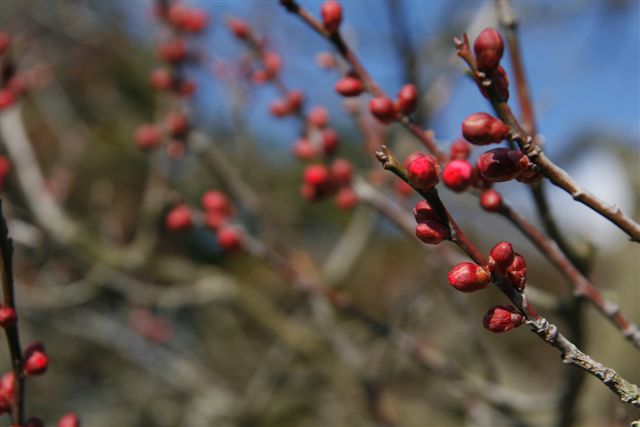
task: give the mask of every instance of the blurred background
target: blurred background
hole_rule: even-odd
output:
[[[365,184],[409,213],[417,197],[403,198],[394,191],[395,178],[381,171],[357,123],[367,123],[374,136],[404,155],[421,147],[400,125],[377,126],[358,102],[346,103],[333,89],[339,73],[318,66],[318,54],[332,49],[326,41],[274,1],[184,1],[184,5],[205,11],[209,24],[200,34],[187,36],[194,59],[179,69],[182,80],[195,82],[194,95],[180,98],[153,90],[148,75],[159,66],[157,44],[172,35],[151,0],[5,0],[0,3],[0,30],[11,35],[10,60],[26,89],[4,115],[0,155],[8,156],[12,166],[0,193],[15,243],[14,260],[22,341],[43,340],[51,361],[46,376],[27,380],[27,412],[53,424],[63,413],[74,410],[86,426],[410,426],[624,426],[637,416],[598,381],[562,364],[558,354],[523,327],[501,335],[484,330],[481,320],[488,307],[507,302],[494,288],[475,294],[455,294],[447,284],[447,272],[464,255],[423,245],[365,202],[349,210],[339,209],[332,198],[310,203],[299,194],[304,164],[292,156],[292,146],[304,129],[298,116],[274,117],[269,105],[280,96],[277,85],[252,81],[251,49],[228,30],[227,19],[234,17],[248,23],[264,46],[281,57],[280,81],[305,93],[305,108],[323,105],[340,140],[339,156],[350,160]],[[633,1],[526,1],[513,5],[520,21],[520,41],[540,132],[548,156],[587,188],[637,219],[640,209],[640,3]],[[393,95],[407,82],[415,82],[421,96],[416,118],[446,150],[460,134],[460,123],[469,113],[491,110],[455,54],[452,39],[466,30],[472,39],[487,26],[498,26],[494,2],[384,1],[345,1],[342,34],[382,89]],[[636,384],[640,379],[638,352],[591,305],[576,303],[565,280],[521,234],[502,219],[479,209],[475,196],[442,190],[442,199],[483,252],[506,238],[527,258],[531,294],[541,312],[589,354]],[[552,211],[570,245],[585,258],[592,281],[635,322],[640,322],[640,250],[615,227],[555,188],[546,186]],[[218,188],[236,194],[234,221],[256,239],[253,251],[228,252],[201,222],[180,232],[167,230],[165,216],[178,202],[197,207],[204,192]],[[133,135],[142,123],[159,122],[172,108],[187,112],[193,133],[179,147],[169,144],[155,150],[140,150]],[[371,324],[312,291],[270,264],[270,254],[321,281],[379,324]],[[540,225],[529,193],[516,181],[496,186],[531,221]],[[11,369],[4,336],[0,343],[0,373]],[[322,2],[300,1],[317,17]],[[503,62],[511,77],[508,51]],[[514,89],[511,103],[519,113]],[[0,426],[11,424],[5,414]]]

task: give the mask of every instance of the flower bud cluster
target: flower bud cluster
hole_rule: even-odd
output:
[[[200,203],[202,210],[197,209],[190,207],[187,203],[178,204],[169,211],[165,217],[165,226],[169,231],[176,232],[183,231],[191,229],[195,225],[202,225],[209,229],[217,234],[218,243],[223,250],[228,251],[233,251],[242,247],[242,234],[238,228],[230,223],[230,221],[234,215],[234,211],[231,201],[225,193],[217,190],[209,190],[202,195]]]
[[[447,227],[440,216],[426,200],[420,200],[415,206],[413,210],[414,216],[417,223],[415,232],[418,238],[425,243],[430,244],[437,244],[445,240],[447,236]]]

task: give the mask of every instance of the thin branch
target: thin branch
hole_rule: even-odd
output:
[[[617,226],[627,234],[632,241],[640,242],[640,225],[627,216],[616,206],[610,205],[591,193],[575,182],[568,173],[553,163],[546,155],[540,145],[536,144],[531,136],[522,127],[506,101],[502,101],[500,97],[495,92],[495,88],[485,74],[478,70],[472,53],[467,35],[463,33],[463,40],[455,39],[454,41],[458,54],[468,65],[479,87],[484,88],[489,95],[490,101],[496,113],[510,128],[510,139],[518,144],[523,153],[537,166],[538,170],[554,184],[568,193],[577,201],[590,208]]]
[[[12,413],[12,418],[15,424],[23,425],[24,420],[25,398],[25,377],[22,366],[23,365],[22,354],[19,335],[18,323],[4,327],[12,362],[12,367],[15,380],[15,392]],[[3,303],[4,307],[13,309],[17,314],[17,309],[15,304],[13,267],[12,266],[13,244],[9,234],[7,224],[2,211],[2,199],[0,199],[0,265],[2,276]]]
[[[557,327],[539,314],[535,308],[528,301],[525,292],[520,293],[502,277],[498,276],[494,282],[500,290],[518,309],[525,316],[528,325],[532,331],[547,343],[560,351],[563,363],[577,366],[597,378],[602,382],[624,402],[640,408],[640,387],[628,381],[622,377],[614,370],[603,365],[581,351],[571,342],[559,332]],[[472,260],[479,265],[486,265],[487,259],[473,243],[469,240],[443,205],[435,188],[429,191],[415,190],[429,202],[448,229],[448,239],[455,244]],[[381,151],[377,153],[378,158],[383,167],[391,171],[409,184],[406,173],[388,148],[383,146]]]

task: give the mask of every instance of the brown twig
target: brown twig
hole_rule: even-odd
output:
[[[22,366],[23,364],[18,326],[17,322],[4,328],[9,348],[12,364],[12,368],[15,380],[15,390],[12,413],[12,419],[15,424],[22,425],[24,421],[25,395],[25,377]],[[12,263],[13,247],[12,240],[9,236],[7,224],[2,211],[2,200],[0,199],[0,266],[2,270],[2,280],[3,302],[4,307],[13,309],[17,313],[14,292],[14,281]]]
[[[490,101],[496,113],[510,128],[510,139],[518,144],[523,153],[535,164],[539,171],[555,185],[571,195],[574,199],[595,211],[617,226],[627,234],[632,241],[640,242],[640,225],[627,216],[617,207],[608,204],[582,187],[565,171],[553,163],[546,155],[540,145],[536,144],[531,136],[522,127],[506,101],[501,100],[487,76],[478,70],[471,49],[467,35],[463,33],[463,40],[454,39],[458,55],[467,63],[479,87],[485,89],[489,95]]]
[[[528,301],[525,293],[520,293],[501,277],[497,277],[494,283],[500,290],[518,309],[525,316],[528,325],[532,331],[547,343],[560,351],[563,363],[577,366],[600,380],[624,402],[640,408],[640,387],[628,381],[622,377],[614,370],[603,365],[581,351],[571,342],[559,332],[557,327],[539,314],[533,306]],[[420,194],[430,203],[448,229],[448,238],[472,260],[479,265],[485,265],[487,261],[485,257],[473,243],[469,240],[443,205],[435,188],[429,191],[415,190]],[[383,146],[381,151],[377,153],[378,158],[383,167],[391,171],[399,177],[409,183],[406,172],[395,158],[389,149]]]

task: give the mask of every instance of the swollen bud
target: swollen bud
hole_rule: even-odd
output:
[[[491,270],[494,271],[504,272],[511,265],[514,260],[515,253],[512,246],[510,242],[504,241],[497,244],[491,249],[489,259],[489,265]]]
[[[498,333],[508,331],[521,325],[524,321],[524,317],[519,313],[515,307],[511,306],[496,306],[488,311],[483,318],[483,326],[490,331]]]
[[[469,115],[462,123],[462,133],[465,139],[474,144],[479,145],[486,145],[494,143],[498,143],[507,138],[509,134],[509,127],[503,122],[487,113],[482,112]]]
[[[483,209],[489,212],[498,212],[502,207],[502,198],[501,194],[497,191],[493,189],[487,189],[481,193],[480,198],[480,204]]]
[[[527,271],[525,259],[520,254],[516,254],[510,266],[507,268],[505,277],[509,282],[512,286],[516,287],[520,291],[524,290],[527,279]]]
[[[470,156],[471,152],[471,145],[463,140],[460,139],[455,141],[452,145],[450,149],[450,155],[451,159],[466,160]]]
[[[177,206],[170,210],[165,219],[165,225],[168,230],[173,231],[180,231],[185,230],[191,227],[192,223],[192,215],[191,210],[186,204],[182,204]]]
[[[455,266],[448,274],[448,280],[450,285],[462,292],[473,292],[485,288],[488,284],[490,280],[490,276],[489,272],[474,263],[466,262],[462,262]]]
[[[9,327],[15,324],[17,320],[17,316],[15,310],[10,307],[3,307],[0,303],[0,327],[5,328]]]
[[[494,70],[498,67],[504,51],[504,44],[501,36],[499,32],[493,28],[487,28],[480,33],[476,39],[473,46],[476,57],[478,69],[486,72]]]
[[[28,376],[33,375],[40,375],[46,372],[48,365],[48,357],[46,354],[44,346],[41,342],[33,342],[25,348],[23,359],[24,361],[23,366],[24,374]]]
[[[451,160],[446,166],[442,174],[442,181],[447,187],[456,192],[462,192],[471,184],[474,172],[473,167],[467,160]]]
[[[361,80],[355,77],[348,76],[341,79],[336,83],[335,88],[336,92],[343,96],[348,97],[354,97],[360,95],[364,90],[364,86]]]
[[[437,184],[439,180],[438,176],[440,171],[440,168],[435,157],[429,154],[425,154],[417,157],[410,162],[407,168],[409,181],[413,187],[422,190],[429,190]]]
[[[229,252],[234,251],[240,248],[242,244],[241,238],[239,233],[237,229],[231,226],[221,226],[218,231],[217,237],[218,243],[225,251]]]
[[[477,168],[482,177],[490,181],[497,182],[509,181],[518,177],[529,165],[529,160],[520,150],[513,150],[506,148],[496,148],[483,153],[477,160]]]
[[[395,118],[396,112],[395,107],[392,101],[388,98],[384,96],[380,96],[372,99],[369,104],[369,109],[372,115],[377,119],[384,124],[388,124],[392,122]]]
[[[78,417],[74,412],[71,412],[64,415],[60,418],[58,422],[57,427],[80,427],[80,421]]]
[[[397,96],[396,103],[397,110],[405,114],[409,114],[415,110],[417,102],[417,90],[414,84],[405,84],[400,90]]]
[[[423,221],[418,223],[417,223],[415,231],[416,235],[419,239],[425,243],[430,244],[438,244],[446,239],[446,229],[439,221],[431,219],[427,219]]]
[[[328,0],[323,3],[321,9],[321,14],[324,28],[328,31],[333,33],[333,32],[337,31],[339,27],[342,20],[342,8],[339,2],[332,0]]]

